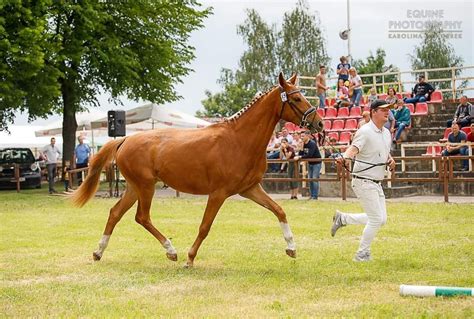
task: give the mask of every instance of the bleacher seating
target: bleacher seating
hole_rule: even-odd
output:
[[[472,132],[471,131],[471,130],[469,126],[461,128],[462,131],[465,132],[466,136],[467,135]]]
[[[285,129],[286,127],[289,132],[299,131],[297,130],[299,130],[299,126],[295,124],[290,122],[286,122],[284,125]]]
[[[335,98],[331,98],[330,100],[329,98],[329,104],[327,105],[331,106],[334,106],[336,103],[336,99]]]
[[[443,139],[447,139],[452,130],[451,128],[446,128],[443,135]]]
[[[349,117],[349,108],[347,107],[340,107],[338,111],[337,117],[340,118],[345,118]]]
[[[361,115],[361,107],[359,106],[355,106],[351,108],[349,116],[351,118],[359,118],[363,117]]]
[[[438,91],[434,91],[431,95],[430,100],[431,103],[442,103],[443,99],[442,92]]]
[[[325,118],[328,119],[332,119],[337,118],[337,110],[334,108],[327,108],[325,114]]]
[[[411,115],[413,115],[415,111],[415,109],[414,104],[410,103],[407,103],[406,105],[407,107],[410,111]]]
[[[338,142],[341,144],[349,144],[350,142],[351,137],[352,133],[348,131],[343,131],[340,133],[340,137]]]
[[[340,131],[344,130],[344,120],[342,119],[337,119],[332,122],[331,132],[332,131]]]
[[[325,109],[323,108],[318,108],[317,111],[318,115],[322,118],[326,117],[325,116]]]
[[[332,125],[332,121],[330,120],[324,120],[323,122],[324,126],[324,130],[327,131],[331,130]]]
[[[427,103],[423,103],[421,102],[416,104],[415,113],[414,111],[413,115],[427,115],[428,113],[428,107]]]
[[[425,153],[420,155],[424,156],[439,156],[441,155],[442,147],[440,145],[437,145],[433,146],[428,146]]]
[[[356,119],[352,118],[346,120],[344,130],[351,130],[349,131],[357,130],[358,123]]]
[[[398,100],[403,99],[403,97],[401,93],[396,93],[397,100],[398,99],[400,99]]]
[[[403,97],[407,98],[411,98],[411,94],[413,93],[410,92],[403,92],[402,95],[403,93]]]
[[[380,94],[378,94],[378,99],[386,100],[384,99],[386,99],[388,95],[384,93]]]
[[[334,138],[336,141],[336,143],[339,139],[339,133],[335,131],[331,131],[333,132],[328,132],[327,137],[330,139]]]

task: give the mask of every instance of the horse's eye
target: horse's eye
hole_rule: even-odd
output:
[[[294,99],[296,102],[301,102],[301,98],[297,97]]]

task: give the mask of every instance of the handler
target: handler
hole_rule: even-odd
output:
[[[380,227],[386,223],[387,218],[385,198],[381,183],[384,177],[385,167],[388,165],[391,171],[395,168],[395,162],[390,154],[391,140],[391,134],[384,126],[393,104],[388,104],[383,100],[375,100],[370,107],[370,122],[363,126],[356,132],[351,146],[346,150],[344,154],[336,159],[338,165],[347,165],[349,160],[354,160],[354,165],[352,175],[352,187],[356,195],[360,199],[365,213],[355,214],[343,213],[337,210],[333,218],[333,224],[331,230],[331,234],[333,237],[338,229],[349,224],[362,224],[366,225],[364,229],[359,248],[353,260],[359,262],[371,261],[370,247],[371,243]]]

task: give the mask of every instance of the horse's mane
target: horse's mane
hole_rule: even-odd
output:
[[[231,116],[229,117],[224,118],[224,122],[228,122],[235,121],[238,119],[246,112],[258,101],[272,91],[276,86],[273,86],[266,91],[257,93],[251,101],[243,108]]]

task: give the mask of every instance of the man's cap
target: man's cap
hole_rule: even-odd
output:
[[[394,108],[394,104],[392,103],[388,103],[384,100],[378,99],[371,103],[371,109],[383,108],[387,108],[391,109]]]

